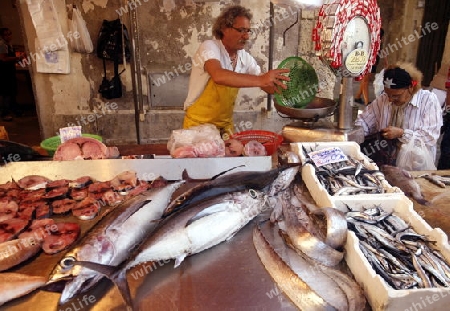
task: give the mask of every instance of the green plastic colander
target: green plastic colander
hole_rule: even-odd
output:
[[[303,59],[300,57],[288,57],[279,64],[278,69],[290,69],[288,75],[291,81],[284,81],[284,84],[287,85],[287,89],[283,89],[280,93],[275,93],[274,96],[277,104],[288,107],[297,108],[303,108],[314,99],[318,90],[318,77],[313,67]]]
[[[61,143],[60,137],[58,136],[55,136],[48,138],[41,142],[40,146],[45,150],[46,150],[49,156],[53,156],[58,147]],[[102,142],[102,137],[94,134],[82,134],[83,137],[93,138]]]

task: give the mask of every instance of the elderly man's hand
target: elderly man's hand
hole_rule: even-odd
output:
[[[404,131],[402,128],[400,128],[392,126],[389,126],[381,130],[382,134],[385,139],[392,139],[399,138],[403,135]]]

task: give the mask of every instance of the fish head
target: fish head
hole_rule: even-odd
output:
[[[47,285],[63,281],[70,281],[75,277],[80,274],[82,267],[74,264],[79,260],[78,252],[74,251],[75,252],[70,252],[65,255],[55,266],[52,271],[47,281]]]
[[[240,209],[244,214],[252,216],[251,218],[256,216],[270,206],[269,203],[268,196],[265,192],[253,189],[248,189],[250,190],[234,193],[233,196],[233,201],[237,203]]]
[[[82,247],[76,247],[65,254],[55,266],[50,274],[47,284],[48,285],[65,281],[67,283],[75,279],[79,279],[84,281],[89,280],[98,275],[97,272],[77,263],[83,261],[90,261],[108,264],[115,251],[113,243],[107,238],[98,237],[92,244],[86,244]]]

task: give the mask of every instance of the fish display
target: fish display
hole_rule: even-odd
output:
[[[428,240],[426,236],[420,235],[401,218],[394,214],[385,212],[379,205],[368,208],[363,207],[363,211],[348,211],[347,216],[349,227],[359,239],[359,246],[362,252],[375,271],[393,288],[398,290],[409,289],[439,287],[448,287],[450,283],[450,266],[441,253],[433,247],[433,241]]]
[[[254,228],[253,235],[253,240],[257,253],[266,269],[277,284],[283,291],[294,303],[301,310],[326,310],[359,311],[365,309],[366,301],[363,291],[353,279],[338,269],[324,265],[313,259],[305,255],[301,255],[292,248],[292,245],[288,245],[279,237],[277,225],[267,226],[259,225]]]
[[[65,302],[75,295],[88,289],[97,283],[104,276],[94,271],[81,266],[73,265],[73,261],[87,261],[107,265],[117,266],[128,257],[130,250],[140,244],[145,237],[155,229],[161,216],[173,193],[184,182],[180,181],[161,188],[153,189],[134,197],[118,206],[106,216],[99,221],[82,239],[79,243],[71,248],[54,268],[48,280],[48,284],[64,280],[68,281],[65,286],[60,299],[61,304]]]
[[[325,237],[313,224],[310,217],[301,204],[292,204],[291,199],[295,200],[296,196],[291,196],[291,191],[286,191],[283,203],[283,220],[279,221],[281,230],[285,233],[285,237],[295,250],[327,266],[336,266],[343,258],[343,252],[336,248],[342,248],[343,244],[339,245],[335,248],[325,243]],[[346,235],[347,224],[344,217],[339,218],[337,216],[331,226],[340,232],[343,228]],[[330,236],[328,240],[334,240]]]
[[[386,192],[381,181],[385,178],[378,170],[374,170],[365,166],[364,162],[346,155],[347,159],[338,162],[326,164],[318,166],[314,163],[303,146],[303,151],[306,158],[306,163],[311,165],[315,168],[315,173],[320,184],[332,196],[352,195],[361,194],[378,194]]]
[[[414,199],[420,204],[425,205],[430,205],[430,202],[423,197],[420,187],[411,174],[407,171],[401,168],[393,166],[387,165],[382,165],[381,170],[385,176],[386,180],[393,186],[400,188],[405,194],[405,195]]]
[[[344,246],[346,242],[348,227],[355,231],[361,242],[361,251],[373,265],[374,270],[385,278],[391,286],[398,285],[402,289],[425,287],[447,287],[450,281],[450,268],[443,257],[433,247],[432,242],[412,231],[410,227],[392,214],[375,207],[359,210],[350,210],[345,214],[336,208],[326,207],[318,208],[305,192],[307,187],[301,183],[301,164],[297,153],[286,152],[280,167],[264,172],[225,172],[208,180],[197,180],[194,186],[185,191],[180,188],[187,181],[169,182],[162,180],[157,189],[149,183],[141,184],[134,171],[125,171],[109,181],[99,182],[87,176],[74,180],[50,180],[38,175],[0,185],[0,195],[7,198],[0,202],[0,233],[8,233],[1,225],[3,220],[8,222],[24,214],[24,202],[38,202],[44,198],[50,215],[77,215],[77,210],[88,210],[99,200],[108,200],[110,208],[75,244],[70,245],[66,253],[53,268],[44,285],[51,285],[65,282],[58,304],[62,305],[95,287],[104,276],[113,281],[128,309],[136,307],[140,298],[147,290],[143,284],[136,290],[127,280],[142,264],[173,261],[175,269],[184,263],[185,259],[230,239],[257,216],[266,211],[263,217],[269,217],[272,223],[256,224],[252,240],[261,263],[285,295],[301,310],[363,310],[367,306],[364,293],[352,277],[343,271]],[[315,168],[318,178],[333,196],[367,193],[379,194],[385,192],[385,176],[379,170],[371,170],[364,166],[364,162],[349,157],[348,160]],[[35,238],[40,248],[45,244],[48,254],[58,249],[58,234],[53,234],[46,229],[57,224],[50,218],[36,219],[34,208],[31,221],[18,231],[14,238]],[[10,258],[2,258],[2,244],[0,244],[0,269],[8,269],[33,256],[34,249],[26,249]],[[81,218],[93,215],[80,213]],[[62,233],[71,228],[62,226]],[[268,237],[267,230],[273,233]]]

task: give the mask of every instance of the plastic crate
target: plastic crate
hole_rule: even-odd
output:
[[[246,131],[242,131],[232,135],[232,138],[238,140],[244,144],[244,145],[250,141],[255,140],[262,144],[265,148],[268,155],[272,155],[283,142],[283,137],[280,135],[270,131],[258,130],[250,130]]]

